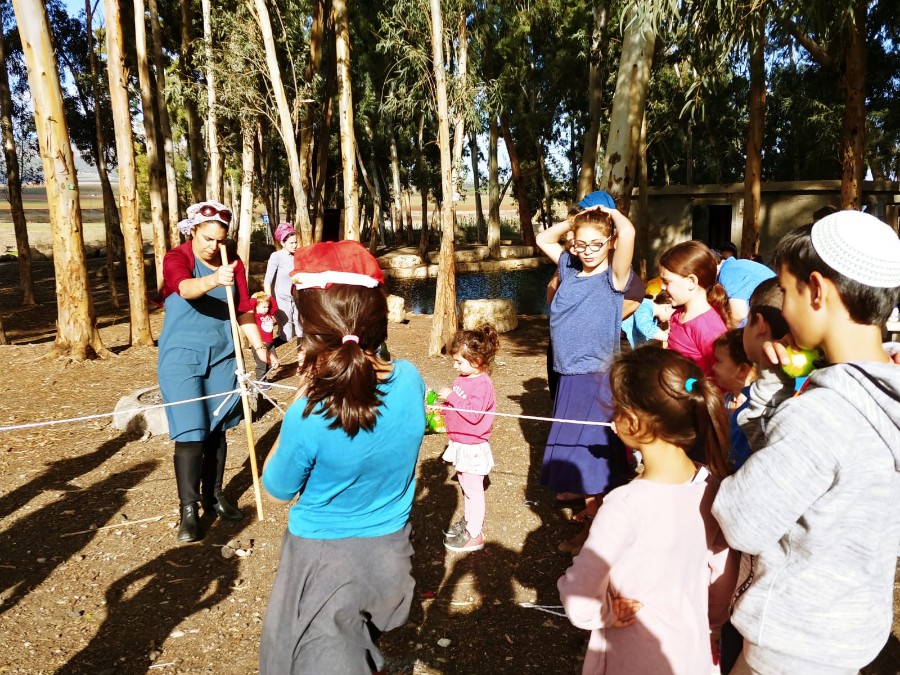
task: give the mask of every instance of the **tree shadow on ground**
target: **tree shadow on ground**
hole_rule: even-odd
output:
[[[231,595],[239,579],[238,558],[225,559],[221,554],[222,545],[235,538],[255,522],[255,514],[245,508],[245,518],[239,522],[204,519],[206,535],[203,541],[191,545],[177,546],[172,533],[172,548],[121,577],[110,586],[106,593],[107,616],[88,644],[60,669],[58,673],[88,673],[145,672],[152,664],[147,655],[152,648],[163,653],[163,645],[173,629],[193,614],[216,607]],[[227,496],[236,502],[239,496],[252,489],[252,478],[247,457],[240,471],[229,480],[224,490]],[[257,446],[260,468],[280,429],[280,424],[276,424],[259,439]]]
[[[4,496],[0,501],[0,513],[4,516],[24,508],[31,500],[46,492],[62,492],[61,496],[53,502],[17,519],[11,526],[0,534],[0,549],[7,563],[0,570],[0,589],[6,596],[0,608],[0,614],[10,610],[52,574],[55,569],[88,544],[97,534],[97,528],[106,524],[126,503],[127,491],[151,473],[158,465],[157,461],[142,462],[126,471],[116,473],[85,488],[72,484],[75,479],[94,470],[124,447],[134,436],[129,432],[125,432],[86,455],[64,459],[51,463],[39,477]],[[86,529],[90,530],[73,535],[68,533]]]

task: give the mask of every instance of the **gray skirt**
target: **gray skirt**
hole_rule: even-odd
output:
[[[260,643],[260,675],[305,675],[309,673],[367,675],[384,667],[384,658],[372,639],[381,633],[403,625],[407,621],[413,596],[415,582],[411,575],[412,546],[409,539],[412,528],[407,524],[402,530],[382,537],[326,540],[301,538],[286,532],[283,539],[280,561],[265,617]]]

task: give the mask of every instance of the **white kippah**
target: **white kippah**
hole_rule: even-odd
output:
[[[879,288],[894,288],[900,286],[900,240],[895,232],[886,224],[874,216],[859,211],[845,210],[827,216],[814,224],[811,231],[811,241],[814,249],[827,265],[844,276],[867,286]]]

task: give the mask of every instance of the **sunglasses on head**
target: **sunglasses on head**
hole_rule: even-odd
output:
[[[206,218],[219,217],[224,223],[230,223],[232,219],[232,212],[227,209],[218,209],[211,205],[206,204],[199,208],[198,213],[199,214]]]

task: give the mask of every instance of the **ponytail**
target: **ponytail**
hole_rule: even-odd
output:
[[[375,427],[383,393],[380,389],[374,354],[387,337],[387,304],[383,289],[337,284],[328,289],[301,289],[298,305],[303,333],[304,358],[300,368],[301,376],[306,382],[304,417],[318,412],[332,419],[329,429],[342,428],[352,438],[361,430],[370,431]]]
[[[711,474],[721,479],[732,473],[732,469],[729,456],[730,446],[730,421],[721,394],[712,379],[705,377],[698,379],[692,388],[691,392],[698,443],[702,443],[705,451],[705,462]]]
[[[716,283],[706,289],[707,300],[720,316],[728,329],[734,328],[734,319],[730,309],[729,298],[725,289],[721,284]]]

